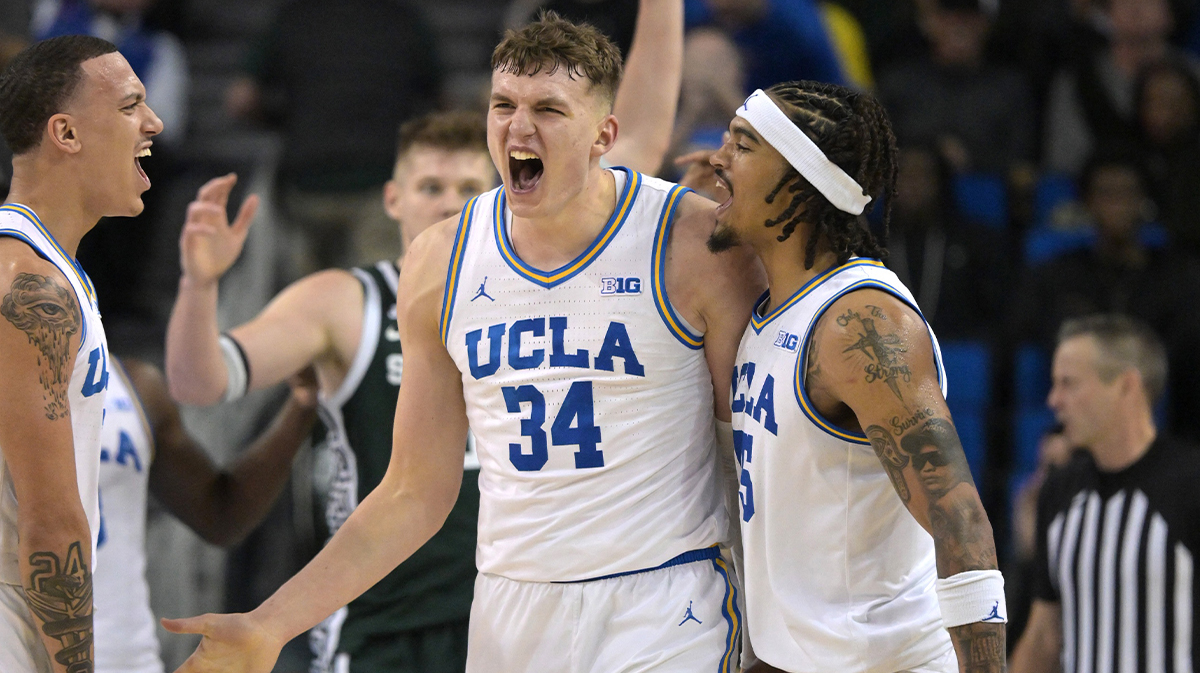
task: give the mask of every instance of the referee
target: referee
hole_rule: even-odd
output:
[[[1200,541],[1200,454],[1157,433],[1151,410],[1163,394],[1167,370],[1164,346],[1146,326],[1122,315],[1096,315],[1064,323],[1053,360],[1053,384],[1048,401],[1072,445],[1079,448],[1066,466],[1048,478],[1039,497],[1037,555],[1033,606],[1027,627],[1010,660],[1012,673],[1063,671],[1067,673],[1191,672],[1196,623],[1195,612],[1194,554]]]

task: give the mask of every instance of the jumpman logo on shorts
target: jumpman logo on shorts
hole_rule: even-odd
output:
[[[494,302],[495,300],[494,298],[487,294],[485,287],[487,279],[486,275],[478,290],[476,294],[472,299],[472,302],[476,300],[481,297],[485,297]]]
[[[982,622],[997,621],[995,622],[1004,621],[1004,618],[1000,616],[998,611],[999,605],[999,601],[995,601],[993,608],[988,616],[981,620]]]
[[[689,605],[686,611],[684,619],[677,626],[681,626],[689,621],[689,620],[694,621],[699,624],[703,624],[700,620],[694,616],[692,609],[692,601],[689,601]]]

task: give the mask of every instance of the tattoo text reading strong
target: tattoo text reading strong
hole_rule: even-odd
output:
[[[870,316],[865,317],[851,309],[836,319],[838,326],[847,327],[854,322],[858,323],[860,331],[858,340],[842,352],[858,351],[867,358],[864,368],[866,382],[871,383],[882,380],[886,383],[899,400],[904,401],[898,384],[902,381],[906,383],[911,382],[912,376],[909,366],[900,360],[899,355],[908,351],[902,346],[900,336],[894,333],[882,334],[877,330],[875,320],[888,321],[885,313],[878,307],[867,305]]]

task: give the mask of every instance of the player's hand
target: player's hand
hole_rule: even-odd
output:
[[[162,619],[161,623],[167,630],[176,633],[191,633],[204,636],[195,651],[175,673],[269,673],[274,666],[283,644],[276,639],[249,614],[205,614],[196,617],[181,619]]]
[[[229,223],[226,210],[230,194],[237,181],[237,174],[230,174],[212,179],[200,188],[194,201],[189,204],[185,223],[181,235],[180,244],[182,272],[185,278],[199,284],[214,283],[232,266],[241,252],[251,223],[259,205],[258,195],[251,195],[243,202],[233,223]]]
[[[676,158],[674,162],[677,167],[686,167],[685,172],[679,182],[683,186],[691,188],[698,193],[719,203],[723,202],[729,198],[729,193],[717,182],[715,170],[709,160],[716,151],[706,149],[692,152]]]

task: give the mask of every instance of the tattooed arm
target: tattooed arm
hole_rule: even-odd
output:
[[[940,390],[930,337],[921,318],[901,301],[882,291],[865,289],[846,295],[831,305],[814,330],[812,355],[806,365],[806,385],[815,405],[829,418],[849,428],[863,428],[898,494],[914,517],[933,536],[939,577],[946,578],[965,571],[997,569],[992,530],[971,475],[957,433]],[[1004,671],[1005,624],[978,622],[949,629],[963,672]]]
[[[91,533],[78,493],[68,388],[81,333],[81,312],[68,281],[53,265],[36,256],[30,248],[10,237],[0,239],[0,329],[0,412],[0,449],[11,477],[18,505],[19,571],[29,608],[56,673],[83,673],[92,671],[92,618]]]

